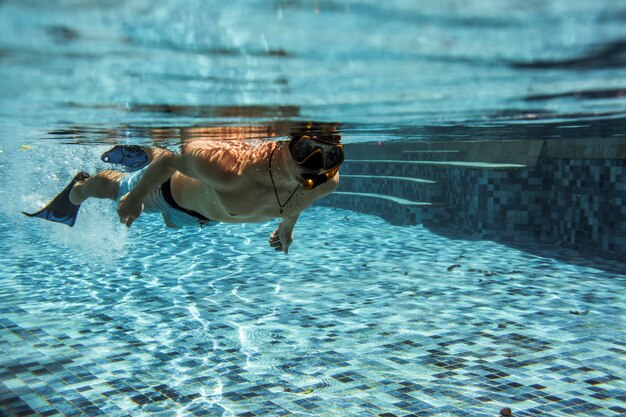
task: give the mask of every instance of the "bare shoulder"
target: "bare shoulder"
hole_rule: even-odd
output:
[[[246,142],[234,141],[196,141],[183,145],[182,150],[182,157],[186,165],[191,171],[194,177],[216,185],[228,179],[241,175],[245,168],[254,162],[254,147]]]
[[[249,151],[249,146],[242,142],[222,141],[196,141],[183,145],[182,150],[182,155],[195,161],[201,163],[207,162],[208,163],[217,164],[228,166],[240,159],[242,155]]]

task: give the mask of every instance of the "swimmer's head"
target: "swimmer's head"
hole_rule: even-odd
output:
[[[343,146],[339,143],[341,136],[334,134],[315,134],[311,133],[307,134],[292,135],[289,145],[290,152],[294,160],[302,169],[301,174],[303,187],[307,189],[312,189],[326,182],[335,176],[344,160],[344,151]]]
[[[339,144],[337,139],[335,143],[322,140],[316,136],[303,135],[296,139],[292,139],[289,144],[290,152],[296,163],[302,167],[312,171],[317,171],[322,170],[325,172],[338,169],[344,160],[344,154],[343,145]]]
[[[290,132],[289,137],[292,142],[298,140],[304,136],[307,136],[314,139],[314,140],[330,144],[337,144],[340,142],[341,138],[337,130],[340,124],[336,123],[304,122],[290,125]]]

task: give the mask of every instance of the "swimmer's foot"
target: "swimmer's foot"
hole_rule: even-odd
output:
[[[70,192],[73,186],[78,182],[89,178],[89,174],[82,172],[75,176],[73,180],[66,186],[64,190],[55,197],[47,206],[35,213],[31,213],[21,212],[30,217],[37,217],[54,222],[65,224],[71,227],[75,224],[80,205],[71,204],[69,197]]]
[[[102,154],[101,159],[105,162],[115,164],[120,164],[129,168],[134,171],[143,168],[149,164],[149,157],[145,150],[139,146],[133,145],[115,145],[112,149]]]

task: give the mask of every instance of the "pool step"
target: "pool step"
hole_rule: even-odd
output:
[[[451,161],[419,161],[371,159],[360,159],[358,160],[346,160],[342,167],[341,174],[352,175],[368,175],[406,177],[430,179],[438,179],[442,170],[457,168],[488,170],[519,170],[525,168],[525,165],[481,162]]]
[[[446,185],[443,181],[450,181],[452,177],[459,179],[471,174],[464,170],[484,170],[502,172],[494,175],[509,175],[508,171],[522,170],[526,165],[482,162],[419,160],[375,159],[350,159],[345,161],[341,169],[339,189],[332,194],[320,200],[318,204],[378,215],[391,223],[399,225],[445,223],[450,215],[449,210],[443,202],[447,201],[445,193]],[[456,152],[441,152],[451,155]]]
[[[408,150],[402,151],[402,155],[405,160],[426,161],[454,161],[463,160],[464,152],[454,149],[443,149],[439,150]]]
[[[439,161],[443,162],[452,161],[472,162],[473,161],[512,164],[522,164],[534,167],[543,151],[545,140],[485,140],[464,138],[464,139],[445,141],[430,141],[425,140],[378,142],[345,144],[345,153],[347,158],[355,160],[372,160]]]
[[[433,218],[445,215],[442,205],[437,203],[416,201],[401,198],[389,195],[373,193],[357,192],[336,191],[320,200],[315,204],[319,205],[335,207],[364,213],[377,215],[383,218],[392,224],[399,225],[412,225],[426,223],[430,222]]]
[[[361,192],[386,195],[392,195],[392,196],[413,201],[441,201],[443,193],[442,185],[434,181],[411,177],[393,176],[350,174],[341,174],[340,179],[340,183],[337,191],[348,192]]]

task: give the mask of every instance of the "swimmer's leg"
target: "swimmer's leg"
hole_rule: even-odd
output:
[[[30,217],[36,217],[55,222],[64,224],[71,227],[75,224],[80,204],[75,204],[71,202],[69,196],[72,189],[78,182],[84,181],[89,178],[89,174],[82,172],[75,176],[71,182],[65,188],[62,192],[52,199],[50,203],[40,210],[34,213],[21,212]]]
[[[115,201],[119,198],[121,183],[122,179],[131,174],[127,174],[119,171],[108,170],[102,172],[82,181],[77,182],[71,190],[69,197],[72,203],[79,205],[89,198],[111,199]],[[171,228],[179,228],[179,226],[172,224],[164,213],[162,213],[165,224]],[[125,183],[124,193],[129,185]],[[159,148],[152,148],[157,149],[162,152]]]
[[[177,226],[170,222],[170,221],[167,217],[165,213],[162,213],[162,215],[164,222],[168,228],[175,228],[177,229],[181,227]]]
[[[109,199],[116,200],[118,196],[120,188],[120,182],[126,173],[110,170],[106,170],[76,183],[69,194],[69,198],[72,203],[79,205],[89,198]]]
[[[119,183],[125,174],[117,171],[104,171],[91,177],[88,174],[83,172],[76,175],[63,191],[56,196],[49,204],[42,209],[34,213],[29,213],[23,212],[26,216],[42,218],[51,221],[65,224],[71,227],[75,224],[80,205],[88,198],[92,197],[99,198],[107,198],[115,200],[119,189]]]

